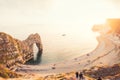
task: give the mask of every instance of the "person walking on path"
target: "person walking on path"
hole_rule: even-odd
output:
[[[79,73],[78,72],[74,73],[76,74],[76,80],[80,79],[79,78]]]
[[[85,79],[82,72],[80,72],[79,76],[79,80],[85,80]]]
[[[99,76],[97,80],[102,80],[101,76],[100,78]]]

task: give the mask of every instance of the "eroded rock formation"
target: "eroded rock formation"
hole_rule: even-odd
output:
[[[1,32],[0,33],[0,64],[1,64],[10,69],[12,69],[17,66],[17,65],[22,64],[31,59],[34,57],[33,50],[33,46],[35,43],[39,50],[39,53],[42,53],[42,49],[43,49],[40,36],[38,35],[40,34],[35,33],[37,34],[31,34],[26,40],[22,41],[21,41],[17,39],[15,39],[9,35],[5,33]]]

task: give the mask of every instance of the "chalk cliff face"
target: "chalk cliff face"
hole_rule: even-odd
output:
[[[37,48],[38,46],[39,52],[40,53],[42,53],[42,49],[43,49],[41,41],[39,34],[33,34],[29,36],[26,40],[22,41],[21,41],[17,39],[15,39],[9,35],[5,33],[1,32],[0,33],[0,64],[1,64],[10,69],[12,69],[17,66],[17,65],[22,64],[29,60],[33,58],[33,44],[36,44]]]

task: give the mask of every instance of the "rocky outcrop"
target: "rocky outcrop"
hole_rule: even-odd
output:
[[[92,30],[98,32],[106,34],[107,33],[111,33],[120,34],[120,19],[107,19],[106,22],[107,23],[94,25]]]
[[[40,34],[35,33],[37,34],[31,34],[26,40],[22,41],[21,41],[17,39],[15,39],[9,35],[5,33],[1,32],[0,33],[0,64],[8,68],[9,69],[14,69],[17,65],[22,64],[31,59],[34,57],[33,54],[34,56],[33,51],[33,44],[36,44],[37,48],[38,46],[39,52],[40,53],[42,53],[42,49],[43,49],[40,36],[38,35]]]
[[[107,19],[106,23],[109,25],[110,25],[111,29],[114,33],[119,33],[120,35],[120,19]]]
[[[86,75],[92,78],[97,79],[99,77],[101,77],[106,80],[108,79],[109,80],[120,80],[120,64],[116,64],[112,66],[104,66],[98,67],[100,66],[95,66],[88,70],[84,70],[85,75]]]

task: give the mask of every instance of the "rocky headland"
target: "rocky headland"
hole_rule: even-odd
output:
[[[40,34],[35,33],[37,34],[31,34],[26,40],[22,41],[19,40],[14,38],[8,34],[4,33],[5,32],[0,32],[0,66],[4,66],[4,68],[11,72],[10,70],[15,70],[16,68],[17,67],[21,65],[22,64],[23,64],[29,60],[33,58],[34,54],[33,53],[33,44],[37,44],[35,45],[37,46],[39,51],[38,54],[42,54],[43,47],[42,46],[41,39],[39,35]],[[3,73],[1,72],[0,76],[4,77],[6,77],[2,75]],[[9,78],[9,75],[8,76]]]

